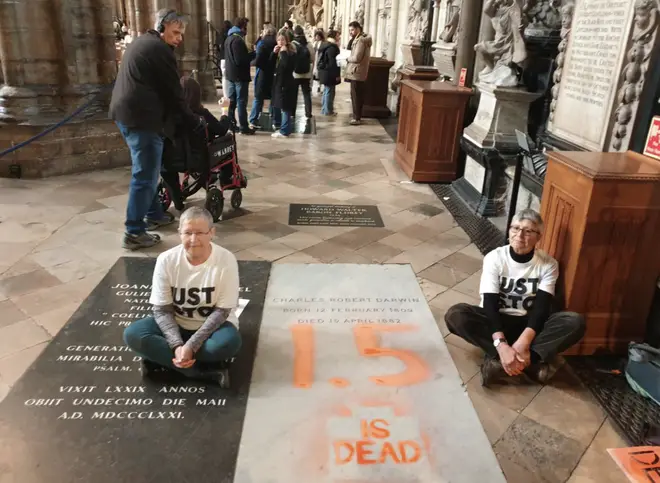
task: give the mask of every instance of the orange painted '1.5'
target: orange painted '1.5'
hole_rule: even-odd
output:
[[[368,378],[377,385],[398,387],[413,385],[429,379],[431,375],[431,371],[425,361],[412,351],[408,350],[381,347],[379,341],[379,333],[404,332],[416,331],[417,327],[413,325],[402,325],[392,326],[372,324],[360,324],[353,328],[354,338],[359,354],[365,357],[395,357],[405,364],[406,370],[397,374],[374,376]],[[314,327],[310,325],[291,325],[294,350],[293,372],[294,386],[300,388],[311,388],[313,383],[315,359],[315,348]]]

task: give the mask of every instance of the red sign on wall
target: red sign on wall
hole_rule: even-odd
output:
[[[654,158],[660,160],[660,116],[655,116],[652,120],[644,150],[644,155],[646,155]]]
[[[460,74],[458,86],[460,87],[464,87],[466,82],[467,68],[462,68]]]

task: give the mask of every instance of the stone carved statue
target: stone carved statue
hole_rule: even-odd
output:
[[[618,151],[627,149],[626,139],[629,139],[631,128],[630,123],[635,116],[639,101],[644,85],[645,77],[660,23],[659,5],[657,0],[635,0],[635,12],[634,27],[632,39],[633,43],[626,56],[628,62],[623,71],[624,82],[618,93],[618,106],[615,112],[615,122],[612,133],[611,150]]]
[[[444,26],[444,29],[440,36],[441,40],[447,43],[453,43],[459,26],[460,20],[460,9],[456,9],[453,13],[451,18],[449,22]]]
[[[290,6],[288,12],[292,20],[301,25],[321,26],[323,22],[323,0],[297,0]]]
[[[365,25],[364,27],[365,13],[365,0],[360,0],[360,2],[354,16],[355,20],[361,24],[359,25],[362,25],[364,31]]]
[[[478,43],[475,47],[475,51],[482,57],[486,65],[479,75],[480,82],[503,87],[515,87],[518,83],[518,78],[515,66],[523,66],[527,58],[527,52],[522,33],[525,27],[523,16],[521,0],[486,0],[484,8],[484,14],[490,17],[495,33],[494,39]]]
[[[552,98],[550,106],[549,120],[551,123],[554,119],[554,115],[557,105],[557,101],[561,82],[568,44],[572,27],[572,22],[575,6],[574,1],[570,0],[561,8],[561,23],[560,42],[558,46],[558,54],[555,61],[556,67],[553,76],[553,86],[551,92]]]
[[[422,14],[422,0],[412,0],[408,12],[408,28],[407,35],[409,39],[413,41],[417,41],[421,40],[420,36],[419,36],[421,28]]]

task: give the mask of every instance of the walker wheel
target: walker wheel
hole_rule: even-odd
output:
[[[207,190],[205,208],[211,213],[214,222],[218,222],[222,217],[223,212],[224,208],[224,200],[223,195],[221,190],[216,187],[212,187]]]
[[[162,208],[165,213],[168,210],[172,202],[172,200],[169,191],[162,180],[158,184],[157,190],[158,198]]]
[[[230,199],[231,205],[233,209],[239,209],[242,203],[242,193],[240,189],[237,189],[233,191]]]

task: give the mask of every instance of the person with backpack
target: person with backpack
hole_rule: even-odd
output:
[[[270,25],[265,27],[260,39],[257,44],[257,53],[255,62],[256,72],[254,86],[254,98],[249,121],[251,129],[260,129],[260,118],[263,108],[264,100],[270,100],[272,96],[273,83],[276,65],[276,59],[271,55],[276,45],[275,28]]]
[[[291,31],[283,29],[279,33],[277,39],[277,43],[271,55],[276,59],[276,66],[272,97],[272,114],[273,125],[276,130],[272,135],[273,138],[288,138],[292,128],[291,123],[296,103],[296,99],[297,89],[295,80],[293,76],[295,68],[296,58],[296,48],[292,41]]]
[[[294,29],[294,44],[297,52],[294,73],[294,78],[296,82],[296,103],[297,105],[298,92],[301,88],[302,90],[305,108],[305,114],[308,119],[312,117],[311,85],[315,53],[313,47],[309,45],[303,29],[299,24]]]
[[[341,82],[340,69],[336,59],[340,52],[337,42],[338,32],[334,30],[330,30],[327,34],[326,42],[323,42],[319,48],[317,58],[317,64],[319,83],[324,86],[322,101],[322,107],[321,114],[327,116],[335,116],[334,106],[334,102],[336,86]]]
[[[250,70],[252,61],[255,56],[254,52],[250,53],[244,39],[247,32],[248,18],[241,17],[236,20],[235,26],[230,29],[228,37],[225,42],[225,67],[228,92],[224,95],[230,99],[229,118],[235,121],[235,112],[237,107],[241,134],[252,134],[256,132],[249,128],[247,111],[248,87],[251,80]]]

